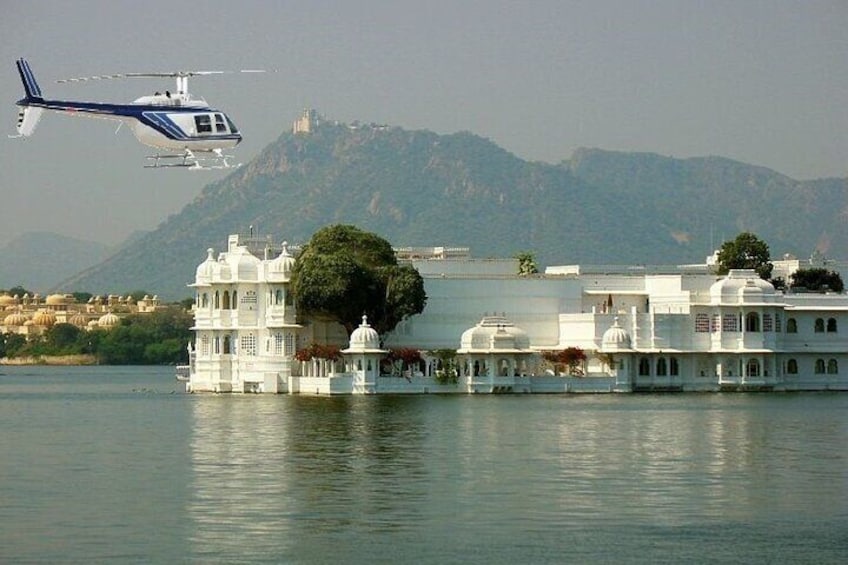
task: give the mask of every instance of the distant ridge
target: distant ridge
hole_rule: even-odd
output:
[[[393,127],[323,123],[310,134],[283,134],[247,164],[221,180],[207,185],[195,201],[103,262],[60,283],[67,291],[112,292],[143,288],[172,300],[192,295],[187,286],[209,246],[221,251],[229,233],[255,231],[302,244],[319,228],[332,223],[349,223],[384,236],[395,246],[449,245],[470,246],[475,257],[510,256],[522,251],[535,251],[539,265],[577,263],[701,263],[714,246],[744,230],[751,230],[770,244],[773,258],[788,251],[804,257],[817,248],[836,259],[848,257],[848,186],[845,179],[797,181],[771,170],[717,157],[678,159],[652,154],[580,149],[570,159],[556,165],[522,160],[486,139],[467,132],[445,135]]]
[[[26,233],[12,240],[0,249],[0,288],[6,289],[20,285],[32,292],[47,293],[57,281],[103,261],[114,249],[100,243],[73,238],[50,232],[39,231]]]

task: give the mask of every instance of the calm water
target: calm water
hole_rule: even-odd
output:
[[[188,395],[181,392],[170,368],[0,368],[0,562],[310,563],[835,563],[848,561],[848,394],[744,394],[549,396],[449,396],[338,398]]]

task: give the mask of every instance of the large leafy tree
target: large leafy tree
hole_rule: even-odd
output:
[[[800,287],[813,292],[821,292],[828,290],[835,292],[840,293],[844,290],[844,283],[839,273],[822,268],[812,268],[808,269],[799,269],[790,276],[791,282],[791,288],[795,289]]]
[[[770,278],[773,266],[770,260],[769,246],[752,233],[748,232],[742,232],[734,239],[723,243],[718,254],[718,274],[726,274],[732,269],[754,269],[760,277],[766,280]]]
[[[349,334],[358,326],[363,314],[367,314],[370,324],[380,333],[391,331],[403,318],[422,312],[427,300],[420,274],[410,265],[399,265],[389,242],[378,236],[349,225],[334,225],[318,230],[304,247],[296,262],[292,278],[293,291],[301,314],[334,320],[343,325]]]

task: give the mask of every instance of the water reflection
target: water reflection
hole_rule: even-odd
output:
[[[832,543],[848,523],[848,466],[842,446],[848,438],[845,396],[671,395],[667,396],[354,397],[343,398],[204,396],[193,397],[191,447],[192,479],[187,499],[192,557],[197,561],[340,562],[418,562],[613,561],[661,547],[680,560],[699,558],[707,549],[714,558],[764,555],[763,551],[803,552],[826,539],[831,553],[848,550],[846,539]],[[738,553],[752,536],[760,536],[759,553]],[[684,551],[671,540],[688,545]]]
[[[300,554],[295,545],[312,536],[330,535],[355,529],[366,535],[371,530],[390,531],[416,522],[416,509],[427,489],[421,490],[423,469],[420,445],[425,428],[413,408],[414,400],[401,398],[219,397],[203,397],[193,404],[193,435],[191,443],[193,475],[189,514],[194,527],[191,540],[195,555],[201,559],[266,558]]]

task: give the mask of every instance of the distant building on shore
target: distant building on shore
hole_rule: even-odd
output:
[[[158,296],[145,296],[137,302],[133,297],[113,295],[91,297],[86,303],[78,303],[72,294],[55,293],[43,298],[38,294],[11,295],[7,293],[0,295],[0,332],[23,335],[29,338],[41,335],[48,329],[59,323],[68,323],[85,330],[100,328],[107,329],[118,325],[122,317],[131,314],[154,312],[162,307]]]

